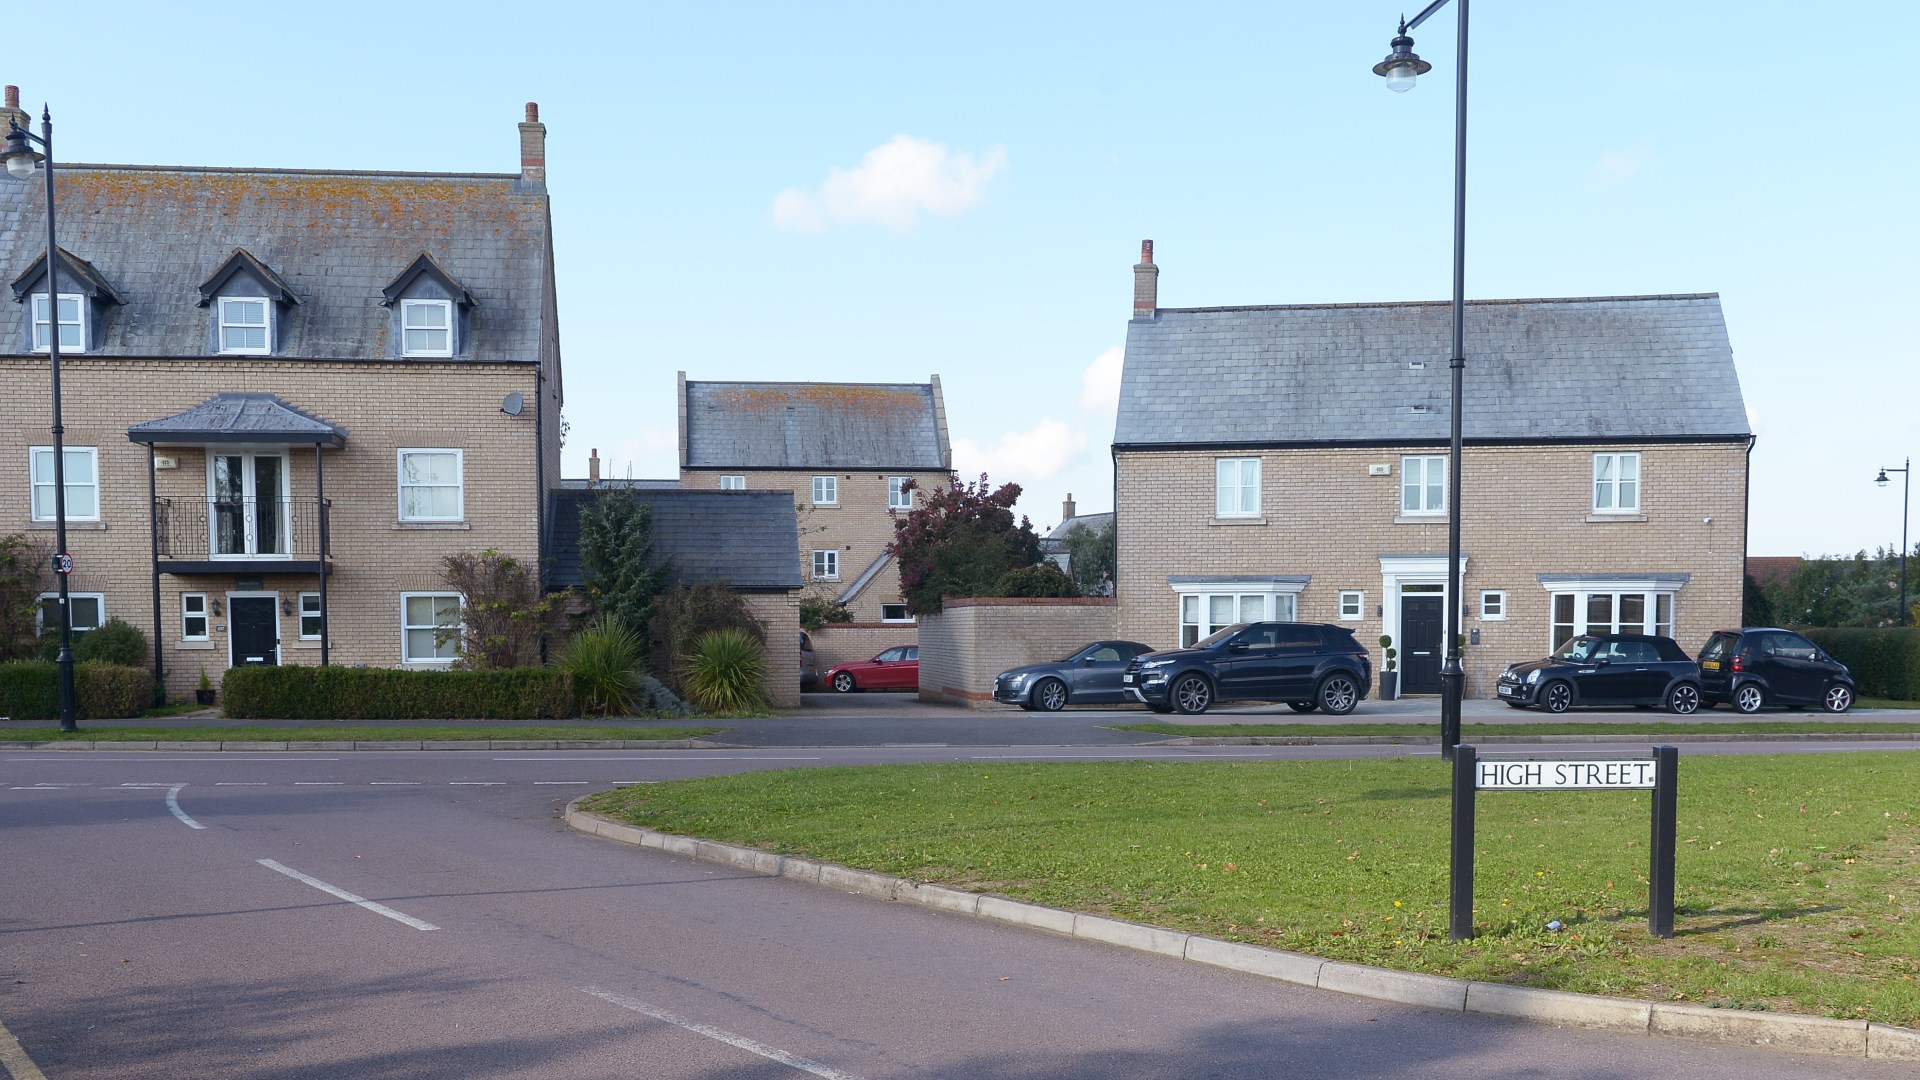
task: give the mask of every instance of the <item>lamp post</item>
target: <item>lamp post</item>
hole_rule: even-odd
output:
[[[53,566],[58,581],[60,644],[57,659],[60,731],[77,732],[71,612],[68,583],[72,562],[67,549],[63,427],[61,415],[60,362],[60,316],[50,112],[44,105],[40,136],[36,136],[10,118],[4,152],[0,152],[7,172],[17,179],[31,179],[38,162],[45,176],[47,242],[45,276],[47,295],[47,341],[51,372],[53,476],[56,542]],[[29,142],[38,142],[44,153],[35,153]]]
[[[1888,472],[1900,472],[1903,476],[1902,534],[1900,556],[1900,604],[1897,625],[1906,626],[1909,621],[1907,582],[1908,532],[1908,498],[1910,491],[1910,458],[1903,459],[1903,468],[1881,468],[1875,482],[1878,486],[1885,487],[1889,482]]]
[[[1451,760],[1461,736],[1461,709],[1464,675],[1459,649],[1461,611],[1462,421],[1464,358],[1464,251],[1469,0],[1458,0],[1457,58],[1455,120],[1453,261],[1452,267],[1451,416],[1448,495],[1450,499],[1444,661],[1441,672],[1442,693],[1441,738],[1443,756]],[[1407,35],[1441,8],[1449,0],[1434,0],[1411,21],[1402,19],[1398,34],[1390,41],[1391,54],[1371,69],[1386,79],[1388,88],[1398,93],[1412,89],[1417,76],[1431,70],[1431,65],[1412,52],[1413,40]]]

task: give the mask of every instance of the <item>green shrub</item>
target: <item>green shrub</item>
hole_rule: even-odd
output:
[[[758,642],[766,641],[766,628],[753,616],[743,597],[720,582],[710,582],[697,585],[678,584],[659,594],[654,601],[652,620],[648,624],[653,636],[653,651],[656,672],[669,687],[686,695],[685,678],[686,666],[698,649],[698,642],[708,634],[721,629],[738,629]]]
[[[853,621],[853,614],[846,605],[831,597],[819,595],[806,595],[801,598],[799,605],[799,617],[802,628],[809,631],[817,631],[827,623],[845,623]]]
[[[711,632],[699,638],[693,654],[687,661],[684,680],[688,696],[706,712],[731,713],[764,707],[765,701],[763,685],[766,669],[763,644],[739,628],[727,628]]]
[[[998,597],[1036,597],[1069,598],[1082,596],[1083,592],[1077,584],[1053,562],[1047,561],[1006,571],[996,581],[991,594]]]
[[[628,715],[633,713],[641,691],[643,638],[629,627],[617,612],[609,612],[601,621],[575,634],[558,658],[557,667],[571,676],[580,707],[586,713],[596,715]]]
[[[96,661],[117,665],[139,667],[148,661],[147,641],[142,632],[131,624],[116,618],[75,637],[72,654],[77,662]]]
[[[246,719],[560,719],[578,716],[571,674],[555,668],[427,671],[351,667],[245,666],[228,670],[222,685],[225,716]]]
[[[138,717],[151,703],[153,688],[152,673],[144,668],[89,662],[75,665],[75,705],[78,719]],[[0,662],[0,715],[19,721],[50,721],[59,717],[58,667],[52,660]]]
[[[1806,628],[1802,632],[1850,669],[1860,696],[1907,701],[1920,700],[1920,628],[1883,627],[1879,628]]]

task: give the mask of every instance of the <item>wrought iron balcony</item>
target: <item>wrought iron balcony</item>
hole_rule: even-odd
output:
[[[252,499],[185,499],[157,498],[153,505],[154,538],[159,572],[176,574],[265,573],[317,573],[330,548],[327,542],[331,500],[312,498]]]

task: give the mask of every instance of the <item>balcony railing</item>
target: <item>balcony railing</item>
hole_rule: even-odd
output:
[[[185,499],[157,498],[152,510],[158,558],[167,561],[230,561],[240,563],[271,561],[312,562],[322,558],[332,500],[309,498],[260,499]]]

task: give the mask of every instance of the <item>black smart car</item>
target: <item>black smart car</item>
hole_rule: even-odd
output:
[[[1847,712],[1854,703],[1856,688],[1848,669],[1802,635],[1781,628],[1755,627],[1714,632],[1699,652],[1703,701],[1709,706],[1728,701],[1740,713],[1753,713],[1767,705],[1818,706],[1831,713]]]
[[[995,679],[994,700],[1017,705],[1026,710],[1057,711],[1069,704],[1110,704],[1133,701],[1132,697],[1122,690],[1121,678],[1128,663],[1137,655],[1152,651],[1151,646],[1132,641],[1110,640],[1094,642],[1078,649],[1059,662],[1029,665],[1004,671]]]
[[[1702,703],[1701,672],[1692,659],[1671,638],[1642,634],[1589,634],[1573,637],[1546,659],[1509,665],[1497,681],[1497,696],[1514,708],[1535,707],[1560,714],[1573,706],[1663,706],[1676,714],[1692,714]]]
[[[1121,683],[1131,695],[1157,713],[1203,714],[1215,701],[1281,701],[1300,713],[1318,709],[1337,716],[1349,713],[1371,690],[1371,657],[1346,626],[1282,622],[1262,622],[1231,625],[1185,649],[1147,653],[1130,661]]]

